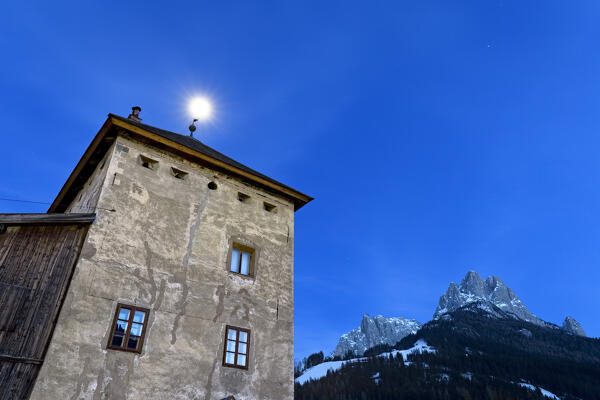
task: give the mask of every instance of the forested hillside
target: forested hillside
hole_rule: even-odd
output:
[[[489,304],[473,303],[426,324],[416,334],[407,336],[395,345],[365,354],[381,353],[392,348],[408,349],[419,339],[436,349],[436,353],[410,354],[405,363],[402,356],[381,355],[365,357],[345,364],[339,369],[318,380],[296,385],[295,398],[299,400],[335,400],[441,399],[548,399],[555,395],[562,399],[600,399],[600,340],[569,334],[557,327],[537,325],[519,320],[497,308],[490,308]]]

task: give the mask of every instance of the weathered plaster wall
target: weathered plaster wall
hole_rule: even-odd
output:
[[[232,393],[238,399],[293,399],[293,203],[219,173],[199,166],[127,138],[119,137],[105,168],[106,174],[100,195],[97,221],[90,229],[49,349],[32,395],[32,399],[220,399]],[[118,302],[143,306],[152,309],[142,355],[106,349],[113,316]],[[221,366],[226,324],[251,329],[249,370],[243,370]],[[226,262],[231,240],[251,244],[256,250],[256,275],[254,279],[228,273]],[[141,154],[159,161],[157,170],[143,168],[138,161]],[[172,166],[189,173],[186,180],[176,179],[171,172]],[[262,205],[263,199],[277,206],[276,212],[266,212]],[[244,204],[238,200],[238,190],[252,197]],[[206,185],[212,180],[218,184],[217,190],[209,190]]]

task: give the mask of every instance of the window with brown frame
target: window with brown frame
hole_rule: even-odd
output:
[[[250,247],[239,244],[234,242],[232,245],[230,255],[230,271],[236,273],[248,276],[254,276],[254,249]]]
[[[121,304],[118,304],[113,323],[107,348],[112,349],[141,353],[141,352],[146,331],[147,321],[149,313],[148,309]]]
[[[225,366],[246,369],[248,368],[248,361],[250,346],[250,330],[227,325],[226,328],[224,349],[223,358],[223,365]]]

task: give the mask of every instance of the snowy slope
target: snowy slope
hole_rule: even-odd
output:
[[[356,358],[343,361],[332,361],[319,364],[304,371],[302,375],[298,377],[295,381],[300,384],[303,384],[310,380],[317,380],[327,375],[327,371],[338,371],[344,364],[360,362],[368,358],[362,357],[360,358]],[[388,357],[391,355],[395,357],[399,354],[401,354],[406,364],[410,364],[407,360],[407,355],[415,353],[436,353],[435,349],[422,340],[418,340],[411,348],[404,350],[396,350],[378,355],[377,357]]]
[[[553,400],[561,400],[560,398],[547,390],[544,389],[540,387],[539,388],[543,396],[549,398]],[[530,390],[535,391],[538,387],[528,383],[519,383],[519,386],[524,387]]]

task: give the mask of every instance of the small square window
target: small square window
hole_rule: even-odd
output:
[[[145,168],[147,168],[153,170],[157,167],[158,163],[158,161],[145,156],[140,154],[140,164]]]
[[[174,177],[178,179],[185,180],[188,174],[188,173],[173,167],[171,167],[171,171]]]
[[[264,209],[268,212],[275,212],[276,208],[276,206],[266,202],[263,203]]]
[[[250,330],[227,325],[226,328],[224,348],[223,361],[224,366],[246,369],[248,368],[248,362],[250,346]]]
[[[250,198],[250,196],[245,194],[241,192],[238,192],[238,200],[241,202],[248,202]]]
[[[248,276],[254,276],[254,249],[237,243],[233,243],[230,254],[230,261],[229,270],[232,272]]]
[[[145,333],[149,310],[142,308],[126,305],[118,304],[114,319],[109,342],[107,348],[126,351],[141,353]]]

